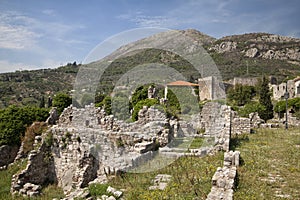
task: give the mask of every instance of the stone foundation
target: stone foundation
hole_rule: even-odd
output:
[[[239,165],[239,161],[240,153],[239,151],[233,152],[234,151],[224,152],[224,164],[223,168],[219,167],[218,168],[212,179],[212,187],[211,192],[207,195],[207,200],[232,200],[233,198],[233,190],[235,186],[235,181],[237,173],[237,168]]]

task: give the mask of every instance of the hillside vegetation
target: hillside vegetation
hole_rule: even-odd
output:
[[[237,77],[262,77],[262,75],[271,76],[275,76],[280,82],[284,80],[293,78],[300,75],[300,39],[291,38],[264,33],[254,33],[239,35],[229,36],[218,39],[213,38],[196,30],[186,30],[180,32],[190,37],[196,42],[204,47],[217,65],[223,80],[228,80]],[[49,69],[26,71],[18,71],[14,73],[8,73],[0,74],[0,109],[13,104],[26,105],[39,105],[43,96],[45,100],[59,91],[64,90],[66,93],[72,89],[79,67],[94,67],[95,63],[80,66],[75,63],[55,69]],[[103,94],[109,94],[112,90],[122,75],[140,64],[153,63],[163,64],[173,68],[183,75],[187,81],[193,82],[201,77],[200,73],[186,60],[179,56],[169,52],[158,49],[146,49],[133,54],[119,58],[113,61],[106,70],[101,78],[97,92]],[[131,45],[138,45],[139,41],[126,45],[113,53],[115,55],[121,54],[122,50]],[[172,39],[176,44],[176,38]],[[128,83],[130,83],[130,77],[128,77]]]

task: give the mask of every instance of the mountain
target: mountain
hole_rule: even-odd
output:
[[[209,54],[216,64],[221,74],[223,80],[228,80],[234,77],[260,77],[263,75],[278,77],[279,82],[300,75],[300,39],[264,33],[252,33],[228,36],[218,39],[214,38],[192,29],[171,32],[165,33],[160,33],[126,45],[121,47],[104,59],[111,62],[102,75],[100,83],[96,86],[98,92],[110,93],[120,78],[127,72],[139,65],[147,63],[158,63],[174,68],[184,76],[187,80],[192,81],[197,79],[201,76],[186,59],[169,51],[150,47],[154,46],[165,45],[161,38],[165,38],[171,45],[170,49],[174,47],[181,42],[177,34],[182,34],[189,37],[191,41],[190,46],[182,50],[185,54],[193,48],[193,44],[201,45]],[[0,74],[0,107],[5,107],[11,104],[32,105],[38,105],[42,97],[46,98],[53,95],[59,91],[70,91],[73,87],[74,81],[80,67],[87,69],[95,70],[95,67],[101,63],[100,61],[80,66],[75,64],[71,64],[55,69],[47,69],[27,71],[18,71],[14,73],[8,73]],[[87,76],[83,80],[87,84],[91,77]],[[95,76],[98,73],[89,73]]]
[[[276,77],[281,81],[287,78],[291,78],[299,75],[300,67],[300,39],[264,33],[251,33],[249,34],[227,36],[215,41],[210,45],[206,45],[205,47],[218,66],[224,79],[229,79],[235,77],[254,77],[264,75],[272,75]]]
[[[73,84],[77,73],[80,66],[73,64],[69,64],[65,66],[54,69],[47,69],[18,71],[9,73],[4,73],[0,74],[0,108],[3,108],[13,104],[20,105],[39,105],[39,104],[43,96],[46,100],[50,96],[52,96],[59,91],[69,91],[73,88]]]

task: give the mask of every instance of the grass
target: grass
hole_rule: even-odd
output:
[[[1,170],[0,173],[0,200],[12,200],[12,199],[17,200],[30,199],[18,195],[19,196],[12,196],[10,192],[11,182],[12,176],[17,173],[26,168],[27,162],[27,160],[23,160],[17,162],[10,166],[5,170]],[[42,195],[38,197],[34,198],[29,198],[31,199],[40,200],[47,200],[55,198],[61,199],[59,198],[64,198],[64,194],[61,188],[60,188],[55,185],[49,185],[42,190]]]
[[[283,129],[260,129],[254,134],[238,136],[232,139],[232,144],[231,149],[239,150],[241,152],[242,164],[238,169],[238,184],[234,195],[234,199],[300,199],[300,164],[299,160],[300,156],[300,133],[299,129],[292,129],[287,131]]]
[[[211,188],[211,179],[217,168],[222,165],[223,153],[220,152],[215,155],[201,158],[197,157],[181,157],[168,166],[155,172],[143,173],[127,173],[111,178],[109,184],[116,188],[123,189],[125,190],[124,197],[126,199],[177,199],[205,199]],[[167,187],[164,191],[157,190],[153,191],[148,190],[149,186],[153,185],[152,181],[157,174],[168,174],[173,177]]]

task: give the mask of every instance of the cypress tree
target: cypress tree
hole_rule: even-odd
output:
[[[264,76],[261,83],[259,93],[259,103],[265,107],[265,109],[261,110],[259,113],[260,118],[266,121],[266,120],[274,118],[273,117],[273,106],[271,100],[271,96],[268,84],[268,81],[266,77]]]
[[[42,108],[46,107],[45,106],[45,100],[43,95],[41,98],[41,99],[39,107]]]

